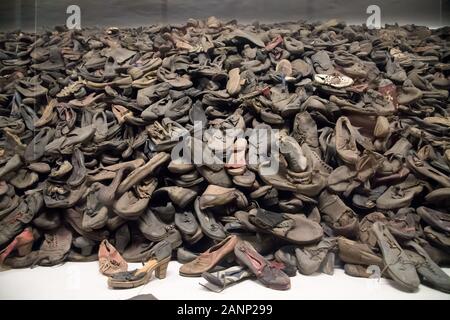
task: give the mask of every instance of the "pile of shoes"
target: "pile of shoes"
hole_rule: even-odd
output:
[[[283,290],[290,288],[289,276],[321,272],[329,274],[339,265],[351,276],[370,277],[376,268],[405,291],[417,291],[420,282],[450,293],[450,279],[440,267],[450,265],[450,28],[433,29],[413,25],[385,27],[377,30],[331,20],[322,24],[288,23],[241,25],[211,17],[204,21],[189,19],[185,25],[162,25],[129,29],[119,28],[70,30],[60,27],[36,35],[22,32],[0,33],[0,263],[13,268],[56,265],[65,261],[100,261],[100,271],[109,277],[110,287],[131,288],[149,282],[153,270],[160,279],[166,276],[167,265],[173,257],[182,263],[181,276],[203,276],[209,289],[217,291],[244,279],[255,278],[269,288]],[[187,141],[183,153],[203,157],[203,162],[185,162],[174,156],[181,141]],[[235,134],[250,129],[274,133],[257,141]],[[255,162],[251,150],[267,149],[268,154]],[[140,270],[127,271],[127,262],[146,262]]]

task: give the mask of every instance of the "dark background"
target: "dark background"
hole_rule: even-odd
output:
[[[67,18],[66,9],[71,4],[79,5],[81,9],[81,27],[103,26],[127,26],[131,27],[159,23],[177,23],[184,22],[189,18],[204,18],[214,15],[225,20],[236,19],[240,22],[251,22],[257,20],[262,22],[281,21],[295,21],[299,20],[316,21],[334,18],[357,24],[363,23],[367,20],[366,8],[373,3],[381,7],[381,22],[405,24],[410,23],[435,27],[450,25],[450,0],[386,0],[380,1],[370,0],[196,0],[47,0],[0,0],[0,31],[19,29],[32,31],[65,24]]]

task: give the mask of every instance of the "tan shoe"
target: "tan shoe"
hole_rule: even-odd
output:
[[[201,276],[202,273],[211,270],[219,262],[226,256],[233,251],[235,246],[237,242],[237,237],[233,235],[228,237],[219,243],[210,248],[199,256],[194,260],[182,266],[179,271],[180,275],[188,277],[192,277]]]

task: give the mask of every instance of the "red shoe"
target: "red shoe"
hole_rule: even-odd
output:
[[[8,257],[10,253],[17,249],[19,256],[25,256],[31,252],[34,239],[32,230],[31,228],[27,228],[19,234],[15,238],[5,249],[1,251],[0,258],[0,265],[4,263],[2,262]]]

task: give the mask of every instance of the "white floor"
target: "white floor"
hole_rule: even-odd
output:
[[[175,262],[170,263],[166,279],[162,280],[153,278],[147,285],[138,288],[122,290],[116,290],[108,289],[105,277],[98,272],[98,265],[96,261],[87,263],[67,263],[61,266],[49,267],[37,267],[33,269],[24,269],[4,270],[0,271],[0,299],[127,299],[139,294],[151,293],[159,299],[199,300],[204,299],[349,299],[443,299],[450,300],[450,295],[422,286],[417,293],[406,293],[394,288],[388,280],[365,279],[350,277],[344,274],[343,270],[338,269],[333,276],[322,274],[311,276],[298,275],[291,279],[291,289],[287,291],[277,291],[266,288],[255,281],[248,280],[228,288],[220,293],[212,293],[198,284],[204,278],[186,278],[178,275],[179,264]],[[139,264],[130,264],[129,269],[139,267]],[[444,270],[450,275],[450,269]]]

